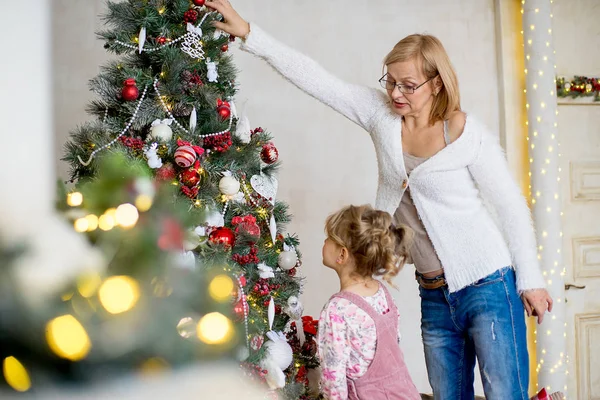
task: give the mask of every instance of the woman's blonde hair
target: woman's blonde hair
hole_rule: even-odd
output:
[[[346,248],[354,259],[356,266],[356,271],[361,277],[380,276],[390,283],[392,278],[397,275],[403,266],[408,255],[409,242],[413,232],[403,226],[397,227],[393,225],[391,215],[387,212],[376,210],[368,205],[356,206],[350,205],[331,215],[326,220],[325,229],[327,236],[338,245]]]
[[[435,97],[429,119],[430,124],[434,124],[437,120],[447,120],[452,112],[461,110],[460,103],[460,97],[457,77],[448,55],[441,42],[435,37],[431,35],[421,34],[414,34],[406,37],[397,43],[384,59],[384,66],[387,67],[392,63],[414,60],[427,78],[431,79],[439,75],[442,82],[442,87],[439,93]]]

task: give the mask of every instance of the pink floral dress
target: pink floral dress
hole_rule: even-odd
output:
[[[349,300],[333,296],[324,307],[320,316],[318,334],[318,351],[321,364],[321,391],[327,399],[336,400],[344,400],[348,398],[347,378],[356,379],[365,374],[375,355],[377,335],[374,321],[367,313]],[[377,313],[384,314],[389,309],[383,287],[381,286],[375,295],[363,298]]]

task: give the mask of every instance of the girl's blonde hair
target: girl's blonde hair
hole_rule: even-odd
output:
[[[406,37],[397,43],[384,59],[384,63],[385,67],[397,62],[402,62],[414,60],[427,78],[431,79],[439,75],[442,82],[442,87],[439,93],[435,97],[429,119],[430,124],[434,124],[437,120],[447,120],[452,112],[461,110],[460,101],[460,97],[457,77],[448,55],[441,42],[435,37],[431,35],[421,34],[414,34]]]
[[[397,275],[403,266],[408,255],[409,243],[413,232],[403,226],[397,227],[393,225],[391,215],[387,212],[376,210],[368,205],[356,206],[350,205],[331,215],[326,220],[325,229],[327,236],[338,245],[346,248],[355,260],[357,273],[362,277],[381,276],[390,283],[392,278]]]

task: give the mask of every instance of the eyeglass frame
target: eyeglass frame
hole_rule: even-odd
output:
[[[394,87],[397,87],[400,92],[404,94],[414,94],[415,91],[424,85],[438,76],[440,75],[438,74],[437,74],[421,84],[413,88],[412,87],[412,92],[407,92],[403,91],[403,88],[406,88],[406,85],[395,83]],[[390,82],[384,79],[389,74],[387,73],[386,72],[378,81],[383,87],[383,82]],[[386,85],[383,89],[389,90]],[[391,90],[394,91],[393,87]]]

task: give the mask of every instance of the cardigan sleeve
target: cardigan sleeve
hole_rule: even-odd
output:
[[[475,160],[469,167],[470,172],[476,183],[483,198],[492,204],[498,215],[502,231],[509,248],[513,260],[517,278],[517,288],[520,294],[527,289],[545,288],[545,282],[541,272],[537,256],[536,240],[530,210],[518,186],[510,173],[504,152],[496,137],[484,126],[478,125],[477,129],[481,130],[481,140],[478,154]]]
[[[374,115],[380,107],[385,106],[385,100],[382,92],[374,89],[345,82],[331,74],[310,58],[276,40],[265,32],[257,24],[251,23],[251,32],[240,48],[264,59],[278,72],[285,78],[305,92],[343,115],[369,132],[372,130],[372,120]]]

